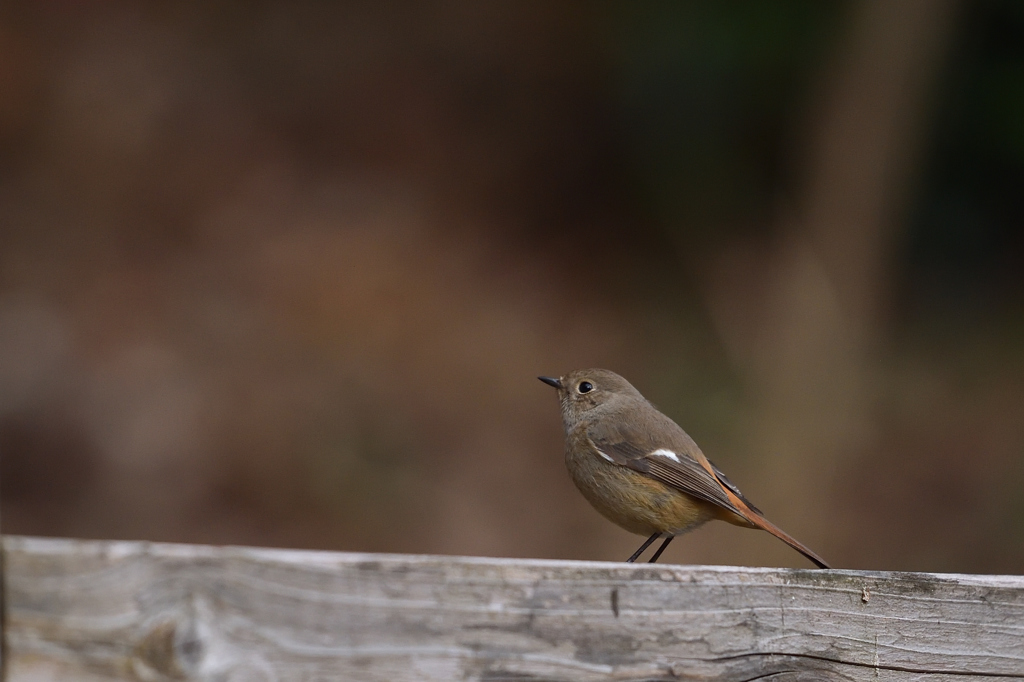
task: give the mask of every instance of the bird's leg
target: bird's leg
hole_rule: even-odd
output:
[[[648,563],[655,563],[668,546],[675,536],[671,535],[665,539],[663,543],[651,558]]]
[[[661,536],[661,532],[656,532],[646,540],[634,554],[628,559],[625,561],[632,563],[657,539]]]

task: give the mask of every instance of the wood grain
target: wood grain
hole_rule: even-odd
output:
[[[921,680],[1024,679],[1024,577],[1011,577],[688,566],[336,553],[245,548],[5,537],[8,679],[17,682],[59,680],[208,680],[212,681],[403,680]]]

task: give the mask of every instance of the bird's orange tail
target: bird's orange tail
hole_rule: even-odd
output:
[[[823,559],[810,549],[762,516],[731,491],[728,486],[722,485],[719,480],[720,485],[735,507],[741,511],[744,518],[753,526],[765,530],[805,556],[820,568],[826,569],[831,568]]]
[[[753,524],[775,536],[806,557],[820,568],[826,569],[831,568],[823,559],[810,549],[760,515],[748,510],[744,509],[746,516]]]
[[[791,536],[770,522],[759,513],[753,509],[740,497],[734,493],[730,486],[723,483],[708,460],[698,451],[698,461],[718,484],[736,509],[740,511],[743,518],[753,526],[768,532],[784,542],[794,549],[802,554],[820,568],[825,569],[832,568],[821,557]]]

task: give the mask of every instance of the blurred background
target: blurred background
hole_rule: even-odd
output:
[[[768,517],[842,568],[1024,573],[1024,2],[1006,0],[498,3],[454,0],[422,3],[6,2],[0,5],[0,510],[5,533],[397,552],[623,560],[641,541],[604,520],[575,491],[564,468],[558,401],[535,377],[593,365],[617,370],[683,426]],[[809,566],[803,558],[770,536],[718,523],[698,530],[667,550],[668,562]]]

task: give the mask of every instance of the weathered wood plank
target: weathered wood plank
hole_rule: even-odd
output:
[[[734,568],[312,552],[262,549],[6,537],[8,680],[326,680],[665,680],[679,678],[729,680],[907,680],[1024,679],[1024,577]]]

